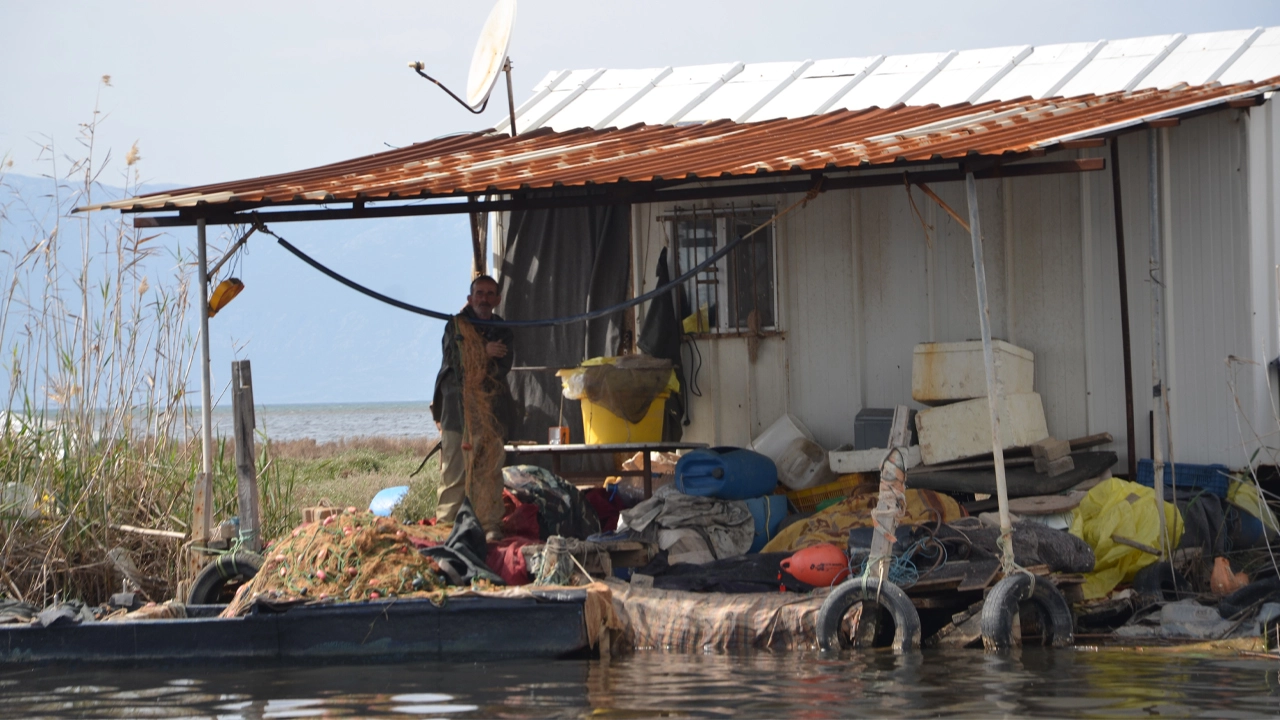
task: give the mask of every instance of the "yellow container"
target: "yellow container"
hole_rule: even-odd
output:
[[[592,445],[637,442],[661,442],[664,425],[664,406],[670,392],[662,392],[652,402],[644,418],[638,423],[632,424],[601,406],[593,403],[585,397],[580,400],[585,440],[585,444]]]

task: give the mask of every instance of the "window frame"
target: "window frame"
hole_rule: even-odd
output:
[[[746,218],[754,229],[763,225],[777,213],[776,203],[753,203],[748,206],[718,206],[697,208],[669,207],[655,218],[662,224],[676,263],[672,275],[679,276],[689,269],[684,264],[685,245],[681,242],[680,223],[714,219],[715,240],[710,252],[714,253],[726,245],[732,233],[730,222]],[[734,268],[729,259],[754,244],[754,237],[684,284],[683,289],[695,313],[700,305],[697,290],[699,280],[710,273],[714,279],[716,311],[715,323],[707,330],[688,334],[696,338],[739,337],[753,334],[743,320],[743,327],[736,327],[730,323],[730,316],[735,313],[738,293],[737,279],[731,272]],[[760,336],[777,335],[783,333],[779,261],[779,223],[774,222],[764,232],[768,232],[769,298],[772,322],[759,328]]]

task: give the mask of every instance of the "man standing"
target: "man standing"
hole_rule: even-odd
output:
[[[442,473],[436,517],[438,522],[453,522],[464,497],[469,498],[489,542],[502,538],[500,527],[503,513],[501,472],[494,477],[472,477],[470,489],[467,484],[469,460],[473,452],[465,431],[466,426],[463,401],[461,337],[456,320],[450,320],[445,327],[442,343],[442,365],[436,380],[431,411],[440,430]],[[510,427],[513,400],[505,379],[513,364],[513,335],[511,329],[483,324],[472,324],[482,339],[488,362],[486,389],[492,393],[492,410],[505,439]],[[472,320],[503,320],[494,311],[500,301],[499,285],[494,278],[483,274],[472,281],[466,305],[459,316]]]

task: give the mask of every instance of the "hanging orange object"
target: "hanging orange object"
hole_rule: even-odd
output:
[[[238,278],[229,278],[221,282],[214,291],[209,301],[209,317],[213,317],[244,289],[244,284]]]
[[[795,553],[780,563],[780,568],[801,582],[817,587],[831,586],[849,576],[848,558],[840,548],[833,544],[825,543],[806,548]]]

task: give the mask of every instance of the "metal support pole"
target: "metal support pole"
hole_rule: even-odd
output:
[[[193,521],[193,540],[200,545],[207,542],[212,534],[212,462],[213,442],[212,438],[210,354],[209,333],[209,301],[206,223],[201,218],[197,224],[197,237],[200,337],[201,424],[202,460],[200,474],[197,478],[194,490]]]
[[[976,182],[973,173],[966,173],[966,182],[971,240],[986,377],[994,467],[996,476],[997,494],[1002,545],[1002,566],[1006,575],[1014,568],[1008,493],[1000,428],[999,408],[1002,398],[1001,388],[997,379],[991,332],[984,259]]]
[[[1147,130],[1148,136],[1149,175],[1148,179],[1149,201],[1149,267],[1148,280],[1150,284],[1151,373],[1153,393],[1152,400],[1152,449],[1154,502],[1158,520],[1159,546],[1166,559],[1171,553],[1163,509],[1164,491],[1164,431],[1165,427],[1163,361],[1162,245],[1159,182],[1159,152],[1157,130]]]
[[[1127,445],[1129,480],[1136,481],[1137,473],[1137,459],[1131,343],[1125,245],[1122,212],[1118,138],[1114,137],[1110,141],[1111,172],[1119,286],[1123,360],[1125,388]]]
[[[506,76],[506,82],[509,107],[509,113],[511,136],[515,137],[517,133],[516,126],[516,116],[513,93],[512,78],[511,76],[512,64],[509,57],[504,60],[503,70]]]

